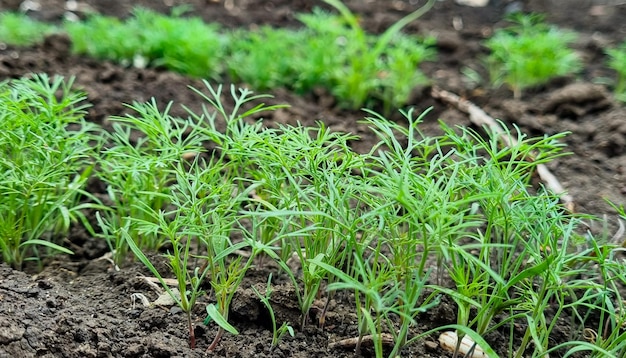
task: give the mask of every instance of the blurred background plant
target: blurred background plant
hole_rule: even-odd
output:
[[[196,77],[217,80],[224,71],[224,50],[228,39],[219,31],[220,27],[216,24],[206,24],[198,17],[181,17],[189,9],[185,7],[174,7],[170,16],[137,6],[133,11],[133,15],[124,21],[116,18],[97,15],[93,15],[80,22],[65,22],[64,28],[72,39],[73,51],[77,53],[85,53],[100,59],[109,59],[139,67],[152,66],[162,66],[168,69]]]
[[[341,13],[337,15],[317,9],[311,13],[296,15],[305,26],[298,29],[279,29],[267,26],[243,30],[224,30],[217,24],[207,24],[197,17],[187,16],[189,8],[184,6],[174,7],[170,16],[137,6],[127,20],[92,14],[82,21],[67,21],[58,27],[35,21],[21,14],[2,14],[0,25],[0,41],[19,44],[30,44],[42,40],[46,33],[63,30],[72,38],[73,52],[116,61],[128,66],[143,67],[161,67],[195,77],[214,80],[223,80],[227,77],[261,91],[283,87],[303,94],[318,88],[325,88],[334,95],[342,106],[356,110],[364,106],[381,106],[387,115],[393,108],[405,105],[415,87],[429,83],[419,68],[420,63],[435,59],[434,37],[425,38],[401,33],[401,29],[430,9],[433,0],[394,24],[381,35],[375,35],[364,32],[355,15],[339,1],[327,1]]]
[[[513,13],[506,18],[513,23],[508,27],[496,30],[493,36],[484,42],[490,53],[485,59],[491,83],[496,87],[506,83],[513,91],[515,98],[521,98],[522,91],[528,88],[544,84],[555,77],[573,74],[579,71],[582,65],[578,55],[569,46],[578,37],[575,33],[556,28],[545,23],[543,15],[537,14],[531,14]]]
[[[617,47],[606,49],[606,54],[608,55],[607,66],[616,72],[617,78],[610,84],[614,85],[613,89],[616,99],[626,103],[626,41]]]
[[[5,13],[0,13],[0,43],[5,43],[17,45],[30,45],[42,41],[46,35],[53,33],[59,30],[56,26],[42,22],[34,20],[24,14],[7,12]]]

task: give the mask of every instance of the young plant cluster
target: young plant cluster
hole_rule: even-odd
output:
[[[24,46],[33,44],[43,40],[45,35],[53,33],[56,29],[54,26],[33,20],[26,16],[15,13],[0,13],[0,45],[9,44]]]
[[[617,77],[614,83],[614,89],[615,97],[622,102],[626,102],[626,41],[617,47],[607,49],[605,53],[609,56],[607,63],[608,67],[615,71],[617,75]]]
[[[133,16],[123,21],[117,18],[97,15],[91,16],[84,22],[68,22],[63,26],[72,40],[73,51],[80,54],[88,54],[97,58],[114,60],[129,65],[140,67],[148,65],[160,66],[195,77],[217,79],[224,70],[222,64],[227,61],[224,56],[228,39],[217,24],[207,24],[197,17],[182,18],[185,7],[174,9],[172,16],[168,16],[142,8],[136,8],[133,12]]]
[[[253,30],[224,31],[216,24],[207,24],[197,17],[181,17],[187,8],[175,8],[171,17],[141,8],[134,9],[133,16],[125,20],[93,14],[85,22],[67,22],[62,26],[72,40],[74,52],[137,66],[160,66],[195,77],[216,80],[229,76],[232,80],[246,83],[259,91],[283,87],[302,93],[317,87],[326,87],[345,106],[356,109],[375,103],[382,103],[386,110],[407,104],[413,88],[428,81],[418,68],[421,62],[434,60],[434,38],[422,39],[400,33],[402,28],[432,7],[433,0],[395,24],[379,37],[365,32],[353,14],[338,0],[326,0],[329,4],[340,10],[340,16],[319,10],[297,16],[306,25],[300,29],[278,29],[266,26]],[[35,22],[24,16],[5,14],[7,23],[0,22],[0,41],[26,43],[29,33],[31,42],[41,38],[43,24]],[[16,29],[24,29],[22,35]]]
[[[188,10],[187,6],[174,7],[170,16],[137,7],[126,20],[93,14],[81,22],[65,22],[61,28],[34,20],[24,15],[13,13],[0,13],[0,44],[29,45],[41,40],[47,34],[64,30],[71,38],[75,52],[139,67],[158,66],[196,77],[219,81],[228,78],[262,91],[283,87],[305,94],[316,88],[325,88],[335,96],[343,106],[355,109],[381,104],[383,114],[406,104],[416,86],[429,82],[418,68],[421,62],[435,60],[434,37],[419,38],[401,33],[403,28],[432,8],[434,0],[428,0],[425,5],[401,19],[378,36],[365,32],[358,18],[340,0],[323,0],[337,11],[339,16],[316,8],[312,13],[296,15],[305,26],[300,29],[278,29],[265,25],[251,30],[225,30],[217,24],[208,24],[196,17],[183,16]],[[484,44],[490,53],[483,59],[492,86],[498,87],[504,84],[511,88],[515,97],[520,98],[524,90],[545,84],[555,77],[576,74],[581,68],[581,59],[570,46],[577,38],[576,33],[545,24],[543,15],[514,13],[507,18],[513,25],[497,30]],[[617,47],[606,49],[608,67],[617,73],[617,80],[596,79],[613,85],[617,100],[626,101],[625,44]],[[481,74],[470,68],[463,68],[463,73],[473,82],[482,83]]]
[[[493,36],[484,42],[490,53],[484,59],[491,83],[495,87],[505,84],[511,88],[516,98],[520,98],[524,90],[545,84],[555,77],[576,74],[582,69],[581,59],[571,47],[578,37],[575,32],[563,30],[545,23],[543,14],[532,14],[512,13],[506,19],[512,23],[509,27],[496,30]],[[604,49],[607,56],[606,66],[617,74],[616,79],[596,78],[595,81],[612,86],[615,97],[618,101],[626,102],[626,42],[618,46]],[[465,74],[474,82],[480,82],[480,74],[470,69],[465,69]]]
[[[225,331],[237,335],[237,328],[229,320],[230,304],[249,268],[271,260],[291,282],[302,314],[300,322],[276,322],[271,305],[272,281],[270,277],[264,294],[254,290],[273,317],[273,347],[285,334],[314,323],[323,328],[329,304],[312,316],[313,301],[321,299],[328,303],[338,292],[352,293],[359,337],[357,353],[365,336],[371,337],[375,357],[397,357],[404,348],[435,332],[453,330],[461,337],[468,336],[486,356],[526,357],[587,352],[593,356],[621,356],[626,352],[624,303],[619,290],[626,281],[626,273],[618,254],[622,246],[600,238],[576,234],[581,219],[566,213],[555,197],[540,189],[538,195],[528,192],[534,167],[560,155],[562,134],[538,139],[518,137],[518,144],[505,148],[494,134],[484,137],[469,129],[443,126],[442,136],[427,137],[418,130],[423,117],[407,111],[402,125],[370,111],[365,121],[380,140],[369,153],[355,153],[348,144],[357,137],[332,131],[321,123],[315,127],[282,125],[272,129],[246,119],[252,114],[276,108],[257,104],[264,97],[231,88],[232,105],[223,103],[221,87],[193,90],[209,104],[201,115],[190,111],[188,119],[174,117],[153,102],[132,104],[135,114],[112,118],[114,130],[96,137],[83,119],[78,95],[59,79],[38,78],[3,83],[0,90],[4,129],[1,136],[3,191],[6,195],[0,215],[0,249],[4,261],[16,264],[47,249],[68,251],[56,241],[74,220],[89,225],[81,209],[97,209],[98,236],[108,241],[120,266],[131,251],[158,279],[187,317],[191,347],[196,347],[193,310],[201,297],[208,293],[207,322],[218,326],[209,349],[216,347]],[[416,327],[421,315],[437,305],[447,295],[457,306],[456,322],[424,332]],[[106,184],[108,197],[102,205],[82,188],[91,173]],[[556,323],[568,319],[572,325],[571,335],[565,343],[554,344]],[[495,332],[508,337],[508,350],[496,352],[488,345],[488,337]],[[169,266],[165,271],[156,263],[164,258]],[[98,142],[106,142],[101,151],[91,149]],[[175,276],[175,288],[165,278]],[[150,254],[160,248],[164,257]]]
[[[73,253],[61,244],[70,229],[71,222],[79,220],[90,228],[82,210],[92,206],[85,200],[91,196],[84,189],[94,165],[93,160],[99,140],[93,131],[94,127],[83,120],[85,95],[70,90],[72,82],[65,82],[59,76],[51,80],[45,75],[38,75],[30,79],[0,82],[0,171],[0,190],[2,197],[0,204],[0,252],[3,261],[17,268],[21,267],[25,260],[37,261],[53,252]]]
[[[520,98],[523,90],[532,87],[544,84],[556,77],[576,73],[581,67],[581,62],[574,50],[568,46],[576,39],[575,33],[562,30],[544,23],[542,15],[514,13],[507,18],[514,23],[507,28],[496,30],[493,36],[484,43],[491,52],[485,59],[491,82],[496,86],[506,84],[512,89],[515,97]]]

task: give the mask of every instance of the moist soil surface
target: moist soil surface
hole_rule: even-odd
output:
[[[614,234],[619,226],[616,213],[604,199],[620,204],[626,203],[626,111],[603,86],[594,84],[598,78],[615,78],[615,74],[605,68],[603,48],[621,43],[626,32],[626,6],[609,1],[578,1],[575,7],[568,1],[529,0],[525,1],[492,0],[488,6],[480,8],[461,6],[450,0],[441,0],[426,16],[407,27],[406,32],[438,36],[438,61],[421,66],[434,85],[467,98],[509,126],[516,125],[526,134],[536,136],[567,131],[572,133],[564,140],[571,154],[550,163],[549,167],[575,201],[576,211],[607,218],[608,224],[591,224],[593,232]],[[75,227],[65,242],[76,254],[45,260],[43,270],[31,266],[20,272],[0,263],[0,357],[251,357],[354,357],[353,345],[328,348],[331,343],[356,336],[356,318],[349,295],[337,295],[331,302],[324,330],[313,324],[323,302],[316,305],[306,327],[300,327],[299,311],[290,285],[280,278],[276,267],[259,266],[252,269],[234,299],[230,321],[241,333],[236,336],[226,333],[215,351],[205,352],[215,333],[215,325],[203,325],[204,305],[199,304],[194,313],[197,348],[190,350],[185,316],[179,309],[169,306],[145,307],[130,298],[140,292],[153,302],[160,294],[143,278],[150,275],[140,264],[131,263],[117,270],[104,258],[108,251],[107,245]],[[128,113],[123,104],[155,98],[162,106],[173,100],[172,114],[186,116],[181,104],[199,113],[202,103],[187,87],[203,88],[202,82],[160,69],[131,68],[72,54],[70,40],[61,35],[52,35],[39,45],[23,48],[3,46],[0,51],[0,81],[40,72],[76,77],[75,86],[85,91],[91,104],[87,119],[107,127],[108,116]],[[584,60],[585,68],[577,77],[564,77],[527,92],[518,101],[507,88],[493,89],[473,85],[460,74],[461,68],[470,67],[485,75],[480,59],[486,52],[480,43],[501,25],[505,14],[516,9],[546,13],[548,22],[580,32],[580,36],[574,46]],[[78,3],[78,9],[127,18],[133,6],[140,5],[168,13],[173,5],[190,4],[195,15],[230,28],[264,25],[299,27],[294,13],[311,11],[316,6],[324,7],[321,1],[177,0],[147,1],[113,0],[105,1],[90,0]],[[271,92],[274,103],[289,104],[289,108],[263,114],[267,125],[282,123],[312,125],[320,119],[335,131],[350,131],[362,137],[352,144],[357,151],[368,151],[376,139],[358,122],[364,112],[341,110],[329,94],[321,90],[301,97],[280,88]],[[367,30],[378,33],[418,6],[417,1],[351,0],[346,3],[356,13]],[[432,98],[429,88],[416,89],[410,104],[420,111],[433,107],[422,126],[424,133],[438,134],[438,118],[450,125],[472,126],[466,114]],[[272,302],[279,323],[291,322],[297,336],[284,338],[275,350],[270,350],[271,328],[268,313],[249,287],[255,285],[261,289],[272,271],[276,277]],[[412,333],[416,334],[441,325],[455,323],[455,305],[445,301],[420,317]],[[451,355],[439,348],[434,334],[401,351],[403,357],[443,357]],[[35,19],[60,22],[66,12],[64,0],[50,0],[41,2],[39,10],[29,12]],[[486,338],[502,357],[507,354],[506,340],[494,333]],[[0,11],[17,10],[23,1],[5,0],[0,3]],[[570,327],[565,322],[556,326],[557,336],[567,337]],[[103,189],[94,183],[89,189],[97,193]],[[367,356],[374,353],[366,348],[363,354]]]

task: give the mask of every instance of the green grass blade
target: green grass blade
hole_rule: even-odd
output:
[[[123,237],[127,243],[129,247],[134,254],[155,276],[159,281],[164,289],[167,291],[170,296],[177,304],[179,306],[183,308],[181,299],[175,295],[173,291],[169,287],[159,272],[147,257],[141,250],[137,245],[133,239],[129,234],[126,227],[122,227],[120,230]],[[181,296],[185,294],[184,292],[179,293]]]
[[[24,242],[20,244],[20,247],[31,245],[37,245],[47,247],[52,249],[66,254],[73,255],[72,251],[64,247],[54,243],[47,241],[39,239],[31,239],[29,240]]]
[[[207,305],[206,308],[207,313],[211,319],[215,321],[220,327],[232,334],[236,335],[240,334],[239,333],[236,328],[229,324],[222,314],[220,313],[215,305],[211,303],[212,304]]]

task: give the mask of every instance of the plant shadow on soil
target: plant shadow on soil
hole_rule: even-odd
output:
[[[492,1],[487,8],[470,8],[457,5],[451,0],[439,1],[427,16],[406,28],[410,32],[436,35],[439,39],[439,61],[423,65],[423,70],[437,85],[471,99],[494,117],[519,126],[523,132],[533,136],[571,131],[566,140],[571,155],[551,163],[550,167],[576,201],[578,211],[608,218],[608,230],[614,232],[617,225],[616,213],[605,203],[605,197],[618,204],[626,203],[626,112],[604,89],[591,85],[593,78],[612,76],[603,66],[603,47],[621,42],[625,26],[622,20],[626,10],[625,6],[607,6],[599,10],[591,5],[573,7],[562,1]],[[38,273],[20,272],[0,263],[0,357],[193,357],[208,356],[245,357],[354,357],[352,347],[329,349],[328,343],[356,336],[355,317],[348,294],[334,297],[324,330],[310,326],[283,340],[275,350],[270,352],[271,332],[268,314],[250,288],[253,284],[262,289],[270,272],[277,272],[270,267],[254,268],[243,283],[232,305],[232,323],[241,331],[239,336],[225,335],[215,352],[204,352],[215,332],[215,326],[203,324],[204,308],[200,307],[194,312],[199,348],[189,349],[184,315],[174,307],[145,308],[131,303],[131,294],[141,292],[153,301],[159,295],[141,277],[149,273],[137,263],[116,271],[108,261],[99,258],[107,253],[107,244],[92,238],[79,228],[73,228],[66,242],[77,253],[72,257],[60,256],[46,263],[44,270]],[[76,77],[76,86],[86,91],[92,105],[87,119],[107,127],[107,116],[126,113],[123,103],[142,102],[154,97],[162,105],[174,100],[173,115],[186,116],[180,104],[199,112],[202,105],[186,86],[202,88],[202,82],[158,69],[127,68],[70,54],[70,41],[62,35],[52,35],[42,44],[27,48],[8,47],[0,50],[0,80],[41,72]],[[585,70],[579,79],[563,78],[528,93],[520,100],[513,100],[510,92],[504,89],[487,91],[470,87],[459,73],[462,67],[480,68],[481,41],[492,32],[507,11],[516,6],[526,11],[548,12],[547,21],[581,32],[576,48],[585,60]],[[339,110],[330,95],[321,91],[301,97],[284,90],[274,90],[272,103],[291,104],[292,107],[265,114],[267,124],[284,123],[310,125],[321,119],[334,131],[350,131],[363,137],[352,144],[357,151],[367,151],[376,140],[363,125],[357,124],[363,112]],[[258,25],[297,26],[294,13],[308,11],[322,3],[317,1],[213,1],[195,0],[184,2],[193,5],[195,15],[233,27]],[[367,30],[379,32],[413,9],[412,1],[353,1],[346,2],[359,15]],[[416,91],[411,103],[419,111],[434,106],[421,129],[428,134],[438,134],[437,118],[451,125],[471,126],[466,116],[435,101],[425,91]],[[103,2],[89,0],[83,3],[102,14],[125,17],[136,4],[166,12],[180,1],[141,1],[119,0]],[[278,275],[272,302],[279,321],[299,322],[299,312],[291,287]],[[420,332],[455,321],[456,306],[446,301],[422,316],[414,330]],[[433,335],[403,350],[402,356],[439,357],[448,355],[437,347]],[[48,1],[33,16],[43,20],[59,21],[65,12],[63,1]],[[498,352],[506,352],[506,340],[490,335],[489,340]],[[0,11],[16,10],[22,1],[7,1],[0,4]],[[568,322],[556,327],[565,340],[568,334]],[[456,30],[452,27],[460,18],[464,28]],[[98,194],[102,189],[95,183],[89,189]]]

